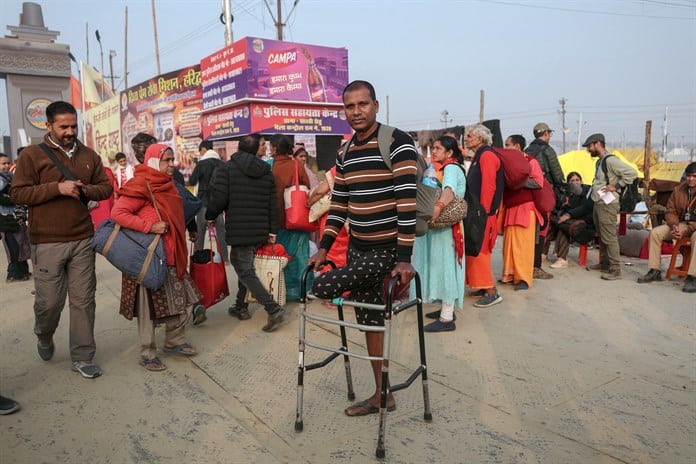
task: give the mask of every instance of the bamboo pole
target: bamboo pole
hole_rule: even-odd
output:
[[[482,123],[484,120],[484,108],[485,92],[484,90],[480,90],[480,106],[479,119],[479,123]]]
[[[155,52],[157,67],[157,76],[161,75],[160,60],[158,44],[157,26],[156,17],[155,4],[155,0],[151,0],[152,15],[153,23],[153,32],[154,36]]]
[[[644,149],[643,172],[644,176],[643,181],[643,198],[650,214],[651,227],[656,226],[657,219],[656,215],[650,211],[653,210],[650,198],[649,184],[650,182],[650,161],[651,133],[652,121],[647,119],[645,129],[645,142]]]
[[[126,4],[125,9],[125,14],[124,47],[124,82],[125,84],[124,89],[128,90],[128,8]]]

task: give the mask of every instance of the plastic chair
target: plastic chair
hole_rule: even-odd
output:
[[[686,277],[688,274],[688,269],[690,264],[692,251],[691,246],[691,236],[683,237],[676,242],[674,246],[670,262],[665,279],[669,280],[673,274],[681,277]],[[682,262],[680,266],[676,267],[677,256],[681,253],[682,257]]]
[[[392,296],[400,276],[396,275],[389,280],[388,290],[385,295],[385,305],[378,305],[346,300],[342,297],[335,298],[330,301],[336,305],[338,318],[332,318],[309,312],[307,308],[308,299],[318,299],[308,294],[306,289],[307,277],[312,268],[308,265],[302,276],[299,327],[299,343],[297,401],[295,431],[299,432],[303,431],[303,412],[304,376],[305,372],[323,367],[341,355],[343,356],[347,387],[347,396],[350,401],[355,400],[350,364],[350,356],[369,361],[376,360],[382,361],[382,377],[380,397],[379,424],[376,457],[380,459],[386,458],[385,439],[386,431],[387,397],[389,393],[405,389],[413,383],[419,375],[421,376],[424,402],[424,420],[430,422],[432,418],[427,377],[427,368],[423,327],[423,310],[420,279],[417,273],[413,280],[416,286],[416,299],[393,306]],[[417,326],[420,356],[420,364],[404,383],[389,386],[389,367],[392,318],[405,310],[415,306],[417,310]],[[374,357],[348,351],[346,328],[375,332],[384,332],[383,357]],[[341,347],[335,348],[309,341],[306,337],[306,320],[320,323],[339,326]],[[363,325],[344,321],[343,306],[354,307],[358,306],[365,309],[384,312],[384,326]],[[305,364],[305,353],[307,346],[332,353],[323,360],[312,364]]]

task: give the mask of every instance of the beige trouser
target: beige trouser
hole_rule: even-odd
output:
[[[669,225],[664,224],[653,228],[650,234],[649,253],[649,265],[650,269],[655,269],[660,270],[661,266],[661,249],[663,241],[671,239],[671,229]],[[692,276],[696,276],[696,256],[692,256],[692,257],[687,273]],[[696,249],[696,232],[694,232],[690,238],[692,253],[693,254]]]
[[[92,361],[97,347],[94,338],[96,277],[95,272],[95,257],[90,238],[76,241],[57,243],[41,243],[32,245],[32,259],[34,275],[35,295],[34,309],[35,317],[34,331],[43,345],[50,342],[59,323],[61,313],[65,305],[66,296],[69,297],[69,338],[71,361]]]
[[[142,284],[139,288],[137,302],[136,302],[138,326],[138,333],[141,346],[140,354],[142,359],[152,359],[156,357],[155,331],[155,326],[154,322],[150,317],[150,306],[146,288]],[[190,305],[186,313],[173,316],[163,319],[165,326],[165,339],[164,346],[167,348],[172,348],[185,342],[186,326],[191,316]]]

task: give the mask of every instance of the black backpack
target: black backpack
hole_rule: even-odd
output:
[[[639,191],[640,179],[636,178],[632,183],[625,186],[619,191],[620,213],[630,213],[634,211],[636,204],[642,201],[642,196]],[[608,171],[606,164],[606,159],[611,156],[616,156],[614,155],[605,155],[601,162],[601,166],[605,177],[605,181],[607,185],[609,184]]]
[[[485,230],[488,218],[488,214],[480,202],[467,186],[464,198],[467,204],[467,213],[463,220],[465,248],[465,255],[474,257],[479,255],[483,243]]]

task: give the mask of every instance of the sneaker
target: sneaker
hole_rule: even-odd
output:
[[[499,303],[503,301],[503,297],[496,292],[494,295],[485,294],[478,300],[474,304],[475,307],[483,308],[491,306]]]
[[[534,268],[533,274],[533,278],[538,279],[544,280],[548,280],[553,278],[553,275],[543,270],[543,269],[539,267],[540,268]]]
[[[197,304],[193,306],[192,315],[193,313],[193,325],[199,325],[207,320],[206,312],[206,308],[201,304]]]
[[[440,317],[441,311],[439,310],[431,312],[425,314],[425,317],[431,319],[439,319]],[[453,320],[456,321],[456,314],[453,315]]]
[[[647,283],[655,281],[663,281],[661,273],[662,272],[658,269],[650,269],[645,275],[638,278],[637,281],[639,283]]]
[[[12,399],[2,396],[0,396],[0,415],[7,415],[17,411],[20,409],[20,404]]]
[[[261,329],[266,332],[271,332],[278,328],[284,321],[286,313],[285,309],[281,309],[273,313],[268,315],[268,320],[266,324]]]
[[[612,271],[606,271],[601,274],[601,279],[611,281],[621,279],[621,274],[620,270],[616,270]]]
[[[38,353],[42,360],[47,361],[51,360],[54,354],[55,347],[52,339],[48,345],[44,345],[39,341],[37,344],[37,349]]]
[[[686,293],[696,293],[696,276],[688,275],[685,280],[684,287],[683,285],[682,291]]]
[[[95,378],[101,376],[102,372],[99,366],[89,361],[76,361],[72,363],[72,370],[80,373],[83,377],[88,378]]]
[[[439,319],[429,324],[424,327],[424,332],[428,332],[432,333],[439,332],[454,331],[456,328],[455,322],[452,319],[452,321],[443,322],[439,320]]]
[[[485,294],[485,289],[479,289],[477,290],[473,290],[466,293],[466,296],[474,297],[478,297],[486,295]],[[439,319],[439,314],[438,317]]]
[[[247,307],[240,307],[236,305],[234,306],[229,308],[228,310],[228,314],[233,317],[236,317],[240,320],[247,320],[251,318],[251,316],[249,312]]]
[[[568,266],[568,262],[566,259],[562,258],[558,258],[554,263],[549,266],[554,269],[558,269],[567,268]]]
[[[514,290],[517,291],[522,291],[527,290],[529,289],[529,285],[524,281],[520,281],[519,283],[515,285]]]

